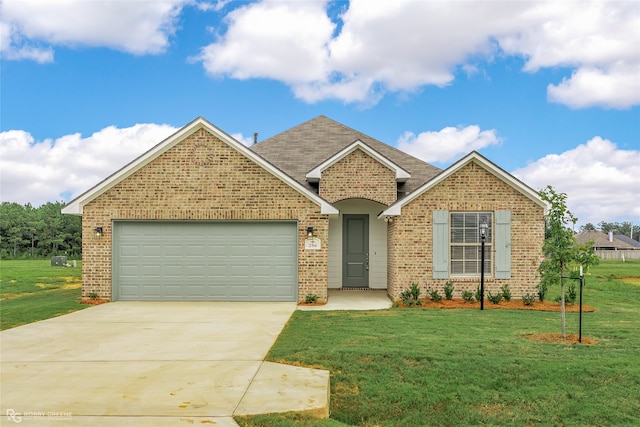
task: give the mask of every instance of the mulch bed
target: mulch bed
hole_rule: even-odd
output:
[[[535,341],[549,343],[577,344],[579,344],[579,334],[567,334],[565,339],[563,339],[561,333],[539,333],[537,334],[527,334],[520,336],[523,338]],[[598,344],[597,340],[591,337],[587,337],[583,336],[581,344],[585,344],[592,345]]]
[[[80,303],[84,304],[93,305],[97,305],[107,303],[111,301],[104,299],[96,299],[86,298],[82,298],[80,301]]]
[[[502,301],[497,305],[485,300],[484,307],[485,310],[498,309],[521,310],[550,311],[555,312],[560,312],[560,303],[549,301],[536,301],[532,306],[527,306],[520,300],[514,300],[510,301]],[[480,302],[469,303],[461,299],[443,300],[439,302],[432,301],[428,298],[420,298],[422,305],[410,307],[398,302],[400,308],[430,308],[453,309],[480,309]],[[565,307],[566,312],[579,312],[579,304],[566,304]],[[591,306],[583,304],[583,312],[594,312],[595,308]]]

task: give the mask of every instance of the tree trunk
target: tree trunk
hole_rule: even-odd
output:
[[[561,319],[562,339],[565,340],[566,338],[566,326],[565,305],[565,295],[564,276],[563,269],[561,269]]]

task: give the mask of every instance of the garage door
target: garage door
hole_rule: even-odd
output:
[[[297,223],[264,221],[256,222],[174,222],[151,221],[147,222],[114,222],[113,287],[114,300],[178,301],[297,301]]]

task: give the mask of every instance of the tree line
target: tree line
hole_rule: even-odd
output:
[[[60,212],[65,202],[49,202],[36,208],[29,204],[22,205],[14,202],[1,202],[0,207],[0,258],[47,258],[51,256],[62,255],[80,259],[82,250],[81,229],[81,217],[73,215],[64,215]]]

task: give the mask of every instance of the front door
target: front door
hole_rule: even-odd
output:
[[[343,287],[369,287],[369,219],[368,215],[344,214],[343,219]]]

